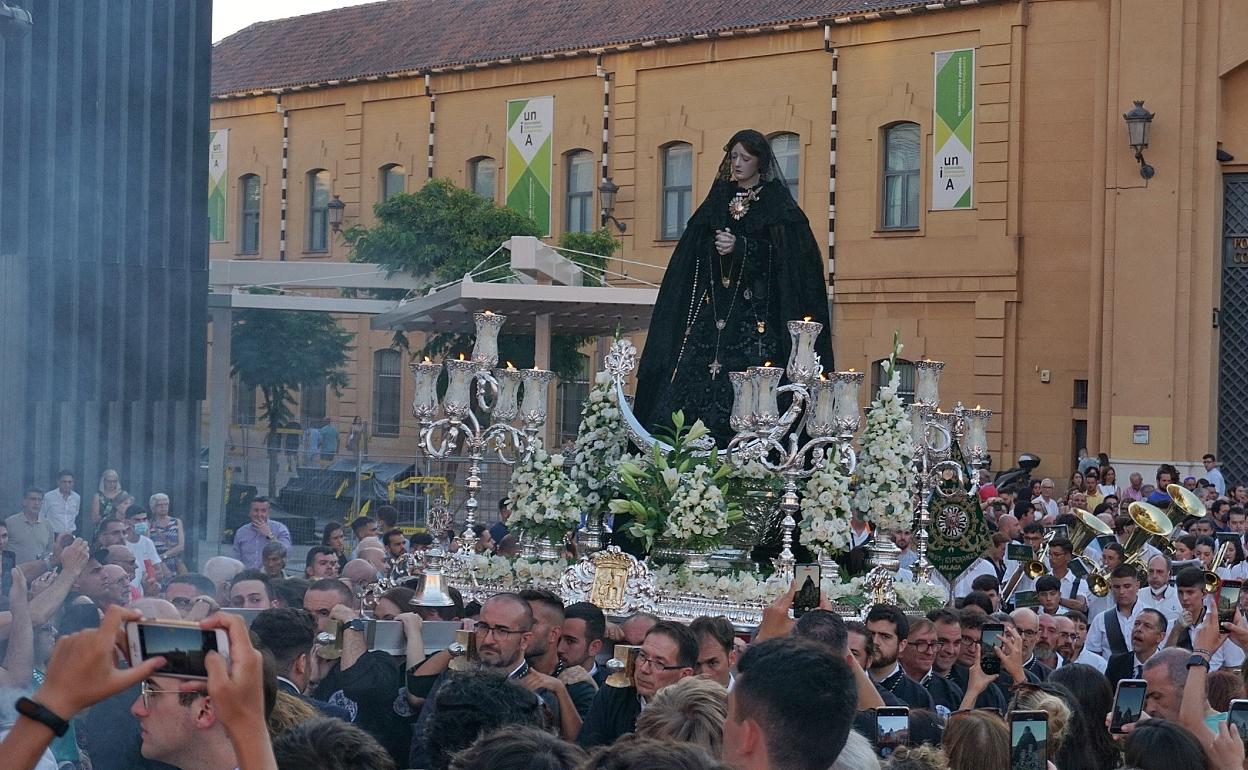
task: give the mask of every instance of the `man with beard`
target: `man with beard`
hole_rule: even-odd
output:
[[[1103,674],[1106,666],[1105,659],[1087,650],[1083,645],[1082,636],[1078,627],[1079,618],[1071,614],[1056,616],[1058,636],[1057,652],[1065,659],[1065,664],[1078,663],[1091,666]]]
[[[866,625],[872,635],[875,651],[870,664],[870,676],[882,687],[895,695],[912,709],[931,709],[933,699],[925,688],[905,675],[898,663],[899,654],[906,648],[909,631],[908,619],[898,606],[878,604],[872,607],[867,616]]]
[[[902,669],[907,677],[923,686],[928,691],[934,709],[944,717],[960,707],[963,694],[956,684],[933,670],[936,658],[943,644],[938,637],[935,624],[925,618],[909,621],[909,632],[898,658]]]
[[[519,680],[520,684],[541,695],[549,703],[564,738],[570,741],[575,739],[594,699],[596,690],[587,672],[572,672],[574,678],[563,676],[567,667],[559,658],[558,647],[564,620],[564,607],[560,598],[548,590],[528,589],[519,594],[529,605],[534,617],[531,640],[524,656],[530,668],[529,674]],[[563,687],[554,686],[550,680],[558,681]],[[569,705],[575,717],[569,713]]]
[[[1157,610],[1149,608],[1141,610],[1136,616],[1131,636],[1131,649],[1113,656],[1108,662],[1105,673],[1112,687],[1116,687],[1118,682],[1123,679],[1142,679],[1144,664],[1158,652],[1166,634],[1168,624],[1164,615]]]
[[[598,666],[596,658],[603,648],[606,629],[605,616],[601,609],[589,602],[579,602],[567,606],[558,647],[559,658],[568,668],[580,667],[586,670],[600,689],[604,685],[607,674],[605,666]]]
[[[1045,613],[1037,613],[1038,633],[1033,650],[1034,657],[1041,663],[1053,671],[1059,668],[1064,662],[1063,658],[1057,653],[1058,637],[1058,626],[1056,616]]]
[[[1034,651],[1039,639],[1040,620],[1036,613],[1027,608],[1021,608],[1010,614],[1019,633],[1022,645],[1023,667],[1040,681],[1046,681],[1053,670],[1036,658]]]

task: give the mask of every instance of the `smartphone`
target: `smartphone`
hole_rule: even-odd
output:
[[[155,672],[160,675],[192,679],[207,679],[207,673],[204,662],[208,652],[215,651],[228,659],[229,653],[228,635],[222,629],[201,629],[197,623],[167,620],[163,621],[144,620],[126,622],[126,632],[130,651],[130,658],[132,665],[159,655],[166,657],[166,664]]]
[[[1039,601],[1035,591],[1018,591],[1013,596],[1013,603],[1016,608],[1035,607],[1039,606]]]
[[[1006,554],[1007,558],[1013,561],[1020,562],[1031,561],[1034,557],[1034,553],[1031,547],[1024,543],[1014,543],[1012,542],[1007,544]]]
[[[1230,624],[1234,622],[1234,616],[1237,609],[1242,588],[1242,580],[1223,580],[1217,594],[1217,608],[1219,624]]]
[[[1248,699],[1232,699],[1228,711],[1228,721],[1236,726],[1239,732],[1241,739],[1244,743],[1246,748],[1248,748]]]
[[[1146,697],[1147,681],[1140,679],[1125,679],[1118,681],[1111,713],[1110,734],[1122,734],[1124,725],[1137,721],[1143,709]]]
[[[997,653],[1004,630],[1004,624],[1000,623],[990,622],[984,624],[982,628],[980,664],[985,674],[992,675],[1000,673],[1000,659]]]
[[[1008,714],[1010,730],[1011,770],[1044,770],[1047,766],[1047,713],[1039,710],[1032,711],[1013,711]]]
[[[156,570],[154,564],[151,560],[145,559],[144,562],[144,568],[146,576],[149,580],[154,582],[158,580]]]
[[[896,749],[909,743],[909,709],[905,707],[881,707],[876,709],[876,738],[875,742],[878,756],[885,758],[891,756]]]
[[[797,564],[795,568],[795,576],[798,587],[793,603],[793,615],[796,619],[809,611],[818,608],[821,599],[820,590],[820,567],[816,564]]]

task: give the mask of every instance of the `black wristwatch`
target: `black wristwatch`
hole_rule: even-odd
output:
[[[70,727],[69,723],[41,704],[27,697],[17,699],[15,706],[19,714],[47,726],[58,738],[64,736]]]
[[[1197,666],[1201,666],[1207,669],[1210,669],[1210,660],[1204,656],[1199,654],[1194,654],[1187,659],[1186,668],[1190,669]]]

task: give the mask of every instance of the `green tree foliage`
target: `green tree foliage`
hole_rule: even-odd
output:
[[[287,424],[293,416],[294,392],[303,385],[327,385],[338,394],[348,381],[345,367],[353,335],[344,329],[327,313],[260,309],[234,311],[231,333],[231,371],[248,389],[259,388],[262,400],[262,418],[268,426],[268,447],[279,446],[277,430]],[[270,451],[269,488],[274,490],[276,473],[276,453]]]
[[[505,249],[490,256],[508,238],[519,235],[542,236],[538,226],[530,218],[453,184],[447,179],[432,180],[415,193],[397,194],[373,206],[378,223],[370,228],[357,225],[343,235],[352,248],[351,261],[380,264],[391,274],[402,272],[423,280],[425,289],[461,278],[472,271],[476,281],[500,280],[512,275]],[[583,359],[576,351],[588,338],[557,335],[552,339],[551,367],[562,380],[580,377]],[[562,247],[607,257],[613,254],[620,244],[604,229],[589,233],[564,233],[559,242]],[[441,333],[428,336],[423,348],[414,353],[435,358],[471,352],[471,335]],[[521,368],[533,366],[534,336],[502,334],[499,340],[500,359]],[[598,268],[586,270],[586,285],[601,285],[606,260],[574,255],[577,262]],[[395,346],[410,350],[405,335],[396,335]]]

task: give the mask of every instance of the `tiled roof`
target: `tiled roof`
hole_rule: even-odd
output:
[[[400,73],[564,52],[666,40],[704,34],[717,34],[851,17],[865,18],[962,6],[966,0],[643,0],[388,0],[254,24],[219,42],[213,49],[212,93],[220,95]]]

